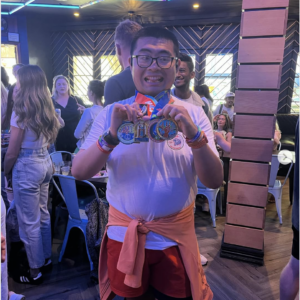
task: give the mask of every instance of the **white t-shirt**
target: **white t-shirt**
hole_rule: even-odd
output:
[[[168,142],[156,143],[152,142],[126,145],[120,143],[109,156],[107,163],[108,177],[107,190],[106,195],[108,202],[118,210],[134,219],[141,218],[148,222],[156,218],[166,216],[180,211],[194,202],[197,193],[196,176],[191,148],[187,145],[181,133],[180,132],[174,145],[169,144],[180,150],[172,150],[168,145]],[[188,111],[194,123],[202,128],[206,134],[211,148],[217,157],[218,155],[214,141],[213,131],[210,123],[202,107],[197,107],[173,97],[175,105],[184,106]],[[102,132],[110,127],[111,116],[114,104],[106,107],[97,117],[94,122],[89,135],[80,149],[86,149],[94,143]],[[145,249],[162,250],[178,244],[176,242],[150,231],[147,235]],[[107,233],[109,238],[118,241],[123,242],[127,228],[118,226],[110,226]],[[135,96],[117,103],[123,104],[133,104]]]
[[[47,147],[48,143],[46,138],[41,132],[39,139],[37,139],[37,137],[35,133],[31,130],[28,128],[26,128],[25,131],[23,140],[21,146],[21,148],[30,149],[40,149],[46,147]],[[20,123],[20,127],[17,123],[18,118],[16,115],[14,111],[13,112],[11,118],[10,124],[11,126],[19,128],[24,129],[24,125]]]
[[[92,107],[88,108],[85,109],[77,126],[75,130],[74,135],[79,140],[77,143],[78,149],[83,144],[85,139],[88,135],[92,125],[97,115],[103,110],[103,106],[97,105],[93,105]]]
[[[233,120],[234,113],[234,109],[233,105],[231,108],[224,107],[226,106],[224,104],[220,104],[220,105],[218,105],[213,113],[213,116],[215,116],[219,114],[220,112],[219,113],[220,109],[221,105],[222,105],[223,105],[221,113],[222,113],[223,110],[227,111],[228,115],[232,122]]]

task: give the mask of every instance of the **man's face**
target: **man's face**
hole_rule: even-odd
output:
[[[142,68],[138,66],[136,58],[133,58],[131,69],[134,83],[137,90],[143,94],[149,95],[154,97],[162,91],[165,90],[170,89],[175,80],[176,72],[176,63],[175,59],[174,59],[170,68],[166,69],[161,68],[158,66],[156,61],[153,61],[151,65],[146,68]],[[168,40],[163,39],[159,39],[151,37],[143,37],[138,40],[134,51],[133,55],[145,55],[150,56],[153,58],[164,56],[175,57],[174,46],[173,42]]]
[[[234,97],[228,97],[226,98],[225,99],[225,100],[228,106],[231,107],[234,105]]]
[[[184,86],[188,86],[190,85],[190,81],[195,77],[195,72],[190,72],[187,62],[181,61],[180,67],[178,69],[175,80],[174,84],[176,88],[179,88]]]

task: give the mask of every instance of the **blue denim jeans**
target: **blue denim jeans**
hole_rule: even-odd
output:
[[[46,258],[51,258],[51,225],[49,212],[47,208],[49,184],[53,173],[52,163],[46,147],[42,149],[21,149],[17,160],[13,169],[13,185],[14,199],[16,207],[19,225],[20,238],[24,243],[30,268],[39,268],[43,266]]]

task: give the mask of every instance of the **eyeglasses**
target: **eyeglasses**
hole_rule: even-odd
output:
[[[152,65],[154,59],[156,61],[157,65],[161,68],[166,69],[170,68],[175,58],[176,63],[178,59],[177,57],[163,56],[158,57],[154,58],[150,56],[144,55],[132,55],[132,58],[136,58],[138,66],[142,68],[146,68]]]

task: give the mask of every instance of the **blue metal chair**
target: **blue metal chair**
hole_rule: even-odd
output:
[[[76,186],[76,181],[74,177],[57,174],[55,174],[52,176],[58,178],[62,189],[62,193],[56,184],[56,187],[63,198],[66,204],[69,213],[69,217],[66,231],[61,251],[59,257],[59,261],[60,263],[64,254],[68,239],[70,230],[75,227],[79,228],[83,233],[85,238],[86,248],[87,253],[90,263],[90,269],[93,270],[93,263],[91,259],[87,245],[86,234],[86,228],[88,220],[84,207],[92,200],[92,198],[80,199],[78,198]],[[96,198],[98,202],[100,202],[97,191],[94,185],[88,181],[84,180],[83,182],[90,186],[94,192],[93,199]]]

